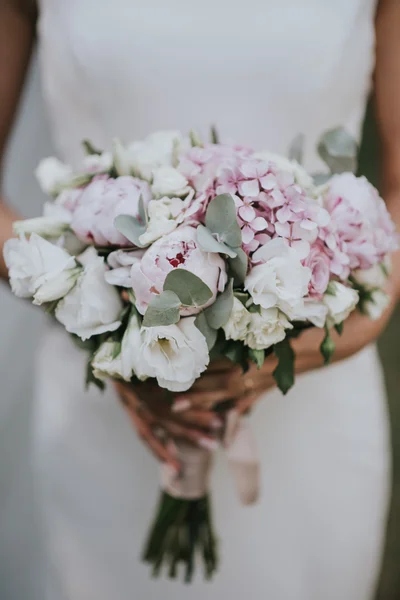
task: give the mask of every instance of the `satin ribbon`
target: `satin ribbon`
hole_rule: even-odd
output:
[[[240,500],[243,504],[248,505],[256,502],[259,496],[260,480],[260,466],[253,433],[246,417],[240,417],[236,411],[232,410],[227,415],[225,431],[222,442],[234,480],[235,486]],[[209,480],[213,454],[211,451],[183,442],[175,442],[178,454],[177,458],[182,465],[182,472],[179,476],[167,465],[161,465],[161,482],[163,489],[173,497],[191,500],[200,498],[208,494]]]

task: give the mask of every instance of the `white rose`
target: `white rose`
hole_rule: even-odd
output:
[[[223,327],[226,339],[239,340],[243,340],[245,339],[250,321],[250,313],[240,301],[235,296],[233,306],[229,319],[225,326]]]
[[[342,323],[356,307],[359,300],[359,295],[357,291],[338,282],[333,281],[329,284],[327,293],[323,296],[323,301],[328,310],[328,322],[333,325]]]
[[[367,289],[380,288],[384,287],[387,279],[387,271],[385,266],[381,264],[377,264],[372,267],[368,269],[361,269],[354,271],[353,276],[357,283],[363,286]]]
[[[290,329],[293,327],[285,315],[276,308],[270,308],[268,309],[261,309],[260,313],[251,313],[251,318],[249,326],[249,330],[246,339],[246,343],[250,348],[258,350],[266,349],[282,341],[286,336],[286,329]]]
[[[140,236],[139,240],[141,244],[146,245],[150,244],[175,230],[178,225],[183,222],[183,211],[185,207],[185,202],[179,198],[173,198],[165,197],[158,200],[154,200],[150,201],[147,208],[148,212],[148,225],[145,233]]]
[[[375,289],[370,292],[370,298],[362,303],[362,312],[368,316],[373,320],[377,320],[380,318],[390,302],[390,296],[380,289]]]
[[[140,350],[140,371],[149,377],[155,377],[160,386],[174,392],[183,392],[190,388],[196,379],[206,368],[209,362],[209,355],[206,341],[203,335],[194,324],[195,317],[187,317],[182,319],[176,324],[167,326],[142,328],[142,342]]]
[[[313,179],[301,165],[297,161],[289,159],[283,156],[265,151],[254,154],[255,158],[258,158],[269,163],[273,163],[278,169],[292,174],[296,182],[302,187],[306,189],[314,187]]]
[[[302,299],[308,292],[308,286],[311,275],[310,269],[302,265],[295,250],[290,247],[280,238],[275,238],[267,243],[253,254],[253,262],[262,262],[252,268],[246,278],[244,287],[251,295],[254,303],[266,309],[279,306],[282,310],[293,309],[302,304]]]
[[[289,316],[294,320],[307,321],[313,324],[315,327],[322,328],[325,326],[326,320],[328,313],[328,309],[326,305],[321,301],[316,300],[311,298],[306,298],[302,306],[298,307],[296,312]]]
[[[57,195],[68,182],[72,179],[73,175],[71,167],[63,163],[54,157],[49,157],[42,160],[36,169],[35,174],[41,188],[44,192],[50,195]]]
[[[180,197],[188,194],[190,190],[187,179],[176,169],[168,166],[160,167],[153,170],[153,182],[151,188],[154,195],[158,197],[167,196],[171,196]]]
[[[107,377],[118,378],[122,378],[122,369],[120,347],[120,343],[110,339],[102,343],[94,355],[91,364],[94,376],[98,379],[103,380]]]
[[[75,259],[64,250],[33,233],[29,239],[9,239],[4,246],[4,257],[9,273],[11,287],[15,295],[19,297],[32,297],[38,294],[37,304],[40,298],[46,297],[46,292],[40,292],[40,288],[46,284],[50,286],[52,299],[56,299],[65,294],[66,285],[65,281],[76,267]],[[71,287],[75,284],[71,279]],[[46,298],[41,301],[48,301]]]
[[[122,307],[122,302],[116,289],[105,281],[106,267],[102,258],[97,256],[91,259],[85,266],[76,283],[75,287],[58,303],[55,314],[56,318],[63,324],[68,332],[78,335],[83,340],[104,332],[116,330],[121,324],[118,317]]]
[[[142,339],[142,335],[138,317],[134,310],[131,315],[121,343],[121,375],[126,381],[130,381],[133,375],[142,380],[147,378],[143,371],[140,358]]]

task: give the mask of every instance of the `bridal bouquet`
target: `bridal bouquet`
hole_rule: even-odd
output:
[[[115,140],[111,153],[100,151],[85,141],[86,156],[76,171],[52,157],[41,162],[36,173],[42,188],[54,199],[45,204],[43,217],[14,223],[18,238],[7,241],[4,252],[13,292],[18,296],[32,298],[35,305],[44,305],[75,339],[90,351],[87,380],[102,386],[106,377],[132,382],[153,378],[170,393],[187,391],[215,357],[225,357],[247,369],[251,360],[260,367],[271,353],[279,360],[274,374],[277,385],[285,394],[294,383],[294,355],[290,340],[312,325],[326,330],[321,352],[328,363],[334,351],[331,328],[340,332],[348,316],[356,308],[377,319],[389,301],[383,289],[389,266],[389,256],[397,244],[394,225],[379,194],[364,178],[353,175],[357,146],[343,130],[335,129],[322,136],[318,150],[330,173],[313,177],[301,167],[302,138],[296,138],[288,158],[248,148],[218,144],[214,131],[211,143],[204,143],[193,133],[186,137],[174,132],[159,132],[126,146]],[[179,562],[186,565],[186,580],[191,580],[196,552],[202,553],[207,577],[215,571],[217,559],[207,491],[211,452],[178,442],[182,470],[178,478],[163,467],[163,496],[145,551],[145,559],[153,565],[155,574],[167,563],[171,577],[176,575]],[[221,440],[238,478],[238,488],[244,502],[253,502],[257,495],[258,464],[244,419]],[[171,395],[166,392],[165,401],[171,402]],[[229,430],[230,413],[225,414]]]

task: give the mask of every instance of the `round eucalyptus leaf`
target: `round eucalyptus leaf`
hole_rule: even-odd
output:
[[[301,164],[303,163],[304,148],[305,138],[304,134],[300,133],[295,137],[291,143],[289,148],[288,157],[290,160],[294,160]]]
[[[212,297],[212,291],[200,278],[185,269],[177,268],[170,272],[167,276],[164,283],[164,291],[170,290],[176,294],[184,306],[191,306],[200,307],[207,303]]]
[[[228,321],[232,311],[234,299],[233,290],[233,279],[231,279],[225,288],[225,290],[219,295],[214,303],[205,310],[206,319],[209,325],[216,330],[224,326]]]
[[[208,206],[206,214],[206,226],[212,233],[217,234],[220,241],[234,248],[241,246],[242,240],[240,227],[237,220],[236,209],[234,201],[230,194],[221,194],[213,199]]]
[[[322,159],[328,166],[333,174],[338,174],[344,172],[355,172],[357,168],[357,163],[358,147],[356,141],[340,126],[325,133],[321,138],[318,145],[318,152]]]
[[[225,244],[217,240],[210,231],[209,229],[202,225],[197,226],[197,242],[201,249],[207,252],[218,253],[225,254],[232,258],[236,258],[237,254],[234,250]]]
[[[205,337],[209,351],[211,351],[215,344],[218,335],[217,331],[210,326],[207,321],[204,311],[197,315],[195,322],[195,325],[203,335]]]
[[[237,255],[235,258],[230,258],[228,262],[232,272],[234,276],[234,281],[235,285],[241,285],[244,281],[247,273],[248,263],[248,258],[246,254],[242,248],[234,248]]]
[[[160,294],[153,296],[149,304],[143,319],[143,326],[147,327],[160,326],[165,326],[177,323],[180,318],[179,310],[181,305],[181,303],[177,295],[171,291],[165,291]]]
[[[146,229],[136,218],[131,215],[118,215],[114,221],[114,225],[117,230],[128,239],[131,243],[140,248],[146,247],[140,243],[139,238],[146,230]]]

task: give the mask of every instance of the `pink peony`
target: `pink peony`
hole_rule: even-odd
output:
[[[364,177],[357,177],[350,173],[333,176],[325,198],[325,205],[331,216],[331,221],[328,227],[323,230],[321,236],[325,241],[331,252],[332,260],[332,272],[342,278],[347,278],[351,270],[358,269],[367,269],[382,261],[386,254],[396,249],[397,245],[394,225],[387,210],[385,203],[376,190]]]
[[[170,271],[181,268],[190,271],[201,279],[211,289],[213,296],[206,306],[214,302],[218,291],[224,291],[227,280],[224,260],[218,254],[205,252],[198,247],[196,228],[191,226],[182,226],[171,233],[156,241],[145,253],[141,261],[133,264],[131,272],[132,286],[136,301],[136,306],[140,313],[144,314],[153,295],[162,292],[165,279]],[[200,312],[200,308],[190,307],[182,310],[182,314],[186,316]]]
[[[309,253],[303,264],[311,270],[311,277],[309,285],[309,293],[311,297],[321,299],[329,284],[331,268],[330,265],[330,259],[327,253],[327,249],[323,243],[319,239],[311,248]]]
[[[82,192],[77,199],[73,211],[71,226],[77,237],[87,243],[92,243],[102,246],[112,245],[121,246],[133,245],[114,227],[114,220],[118,215],[125,214],[138,217],[138,202],[141,195],[146,206],[151,198],[151,191],[148,183],[139,179],[128,176],[124,176],[114,179],[100,176],[94,179]]]

